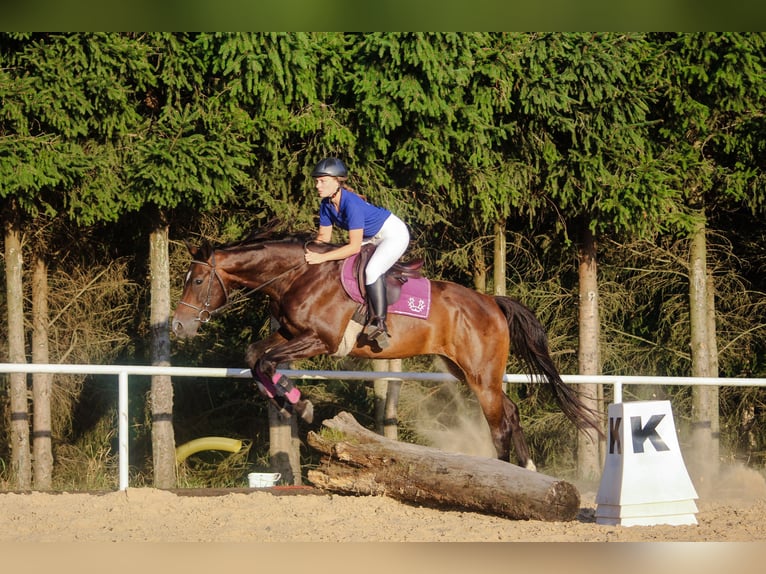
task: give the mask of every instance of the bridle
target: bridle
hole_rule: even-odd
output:
[[[194,260],[190,263],[210,267],[211,271],[208,278],[208,282],[205,300],[201,308],[185,301],[179,301],[179,305],[183,305],[189,307],[198,312],[196,320],[203,324],[209,322],[214,315],[219,313],[230,304],[230,298],[228,290],[223,280],[217,272],[215,264],[215,251],[213,251],[210,258],[211,263],[204,261]],[[210,303],[212,295],[213,278],[217,279],[220,284],[226,299],[225,303],[215,309],[210,310]]]
[[[233,303],[225,283],[217,271],[215,261],[215,250],[212,250],[209,262],[197,260],[192,260],[192,264],[202,265],[210,268],[211,272],[208,277],[208,282],[205,300],[202,308],[182,300],[178,304],[189,307],[198,312],[197,316],[195,320],[201,323],[207,323],[216,315],[220,314],[223,310]],[[225,302],[217,308],[211,310],[210,307],[214,277],[218,281],[225,296]],[[270,279],[257,287],[252,288],[242,294],[244,298],[259,290],[267,286],[305,263],[305,260],[297,264]]]

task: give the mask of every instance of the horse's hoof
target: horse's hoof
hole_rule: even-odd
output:
[[[536,472],[537,471],[536,466],[532,460],[533,459],[528,459],[526,464],[525,467],[525,468],[534,472]]]
[[[313,422],[313,404],[308,400],[299,400],[294,406],[296,412],[305,422],[309,424]]]

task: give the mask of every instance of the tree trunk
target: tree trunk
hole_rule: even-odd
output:
[[[50,490],[52,486],[52,471],[53,467],[51,401],[53,375],[49,373],[33,373],[33,469],[34,487],[38,490]],[[48,266],[43,256],[38,254],[35,259],[35,264],[32,281],[32,359],[33,363],[44,364],[49,363],[49,336],[48,327],[49,323],[48,302]]]
[[[710,309],[712,295],[708,295],[708,275],[706,255],[706,231],[705,214],[704,209],[700,211],[701,218],[691,238],[689,264],[689,278],[691,361],[692,377],[707,377],[714,376],[711,359],[712,355],[711,342],[716,334],[709,332],[714,323],[714,311]],[[718,387],[692,386],[692,447],[694,455],[690,459],[690,471],[698,488],[712,483],[718,468],[718,454],[713,434],[718,432]]]
[[[506,296],[506,251],[507,247],[506,243],[505,226],[505,221],[495,223],[494,228],[493,257],[493,271],[494,295],[499,296]],[[504,394],[508,394],[508,383],[503,381],[501,387]]]
[[[583,225],[582,236],[579,251],[579,329],[578,368],[580,375],[601,375],[599,338],[600,334],[596,242],[594,237],[587,225]],[[577,474],[580,479],[589,480],[597,480],[601,473],[602,463],[599,447],[600,443],[598,435],[592,428],[578,433],[578,457]],[[586,383],[579,386],[579,390],[583,395],[583,403],[590,408],[601,411],[598,399],[599,393],[599,384]]]
[[[709,355],[709,377],[719,377],[718,360],[717,333],[716,308],[715,298],[716,290],[712,272],[709,268],[706,273],[707,281],[707,312],[706,310]],[[708,391],[710,395],[710,402],[716,406],[710,411],[711,429],[711,456],[712,460],[718,461],[720,457],[720,448],[719,391],[719,387],[708,387]]]
[[[398,399],[402,381],[391,381],[384,379],[377,379],[373,381],[375,409],[376,433],[396,441],[398,437]],[[401,359],[373,359],[373,370],[381,372],[401,372]]]
[[[309,471],[308,478],[318,488],[350,494],[385,495],[406,502],[436,507],[457,508],[511,518],[556,521],[573,520],[579,512],[580,496],[574,485],[496,459],[465,455],[391,440],[364,428],[348,413],[341,413],[322,424],[335,431],[329,439],[312,432],[308,436],[308,443],[325,455],[319,468]]]
[[[8,317],[8,354],[10,363],[26,363],[23,307],[24,303],[23,288],[23,261],[20,228],[12,222],[6,225],[5,242],[5,263]],[[29,427],[27,378],[25,373],[10,373],[9,377],[10,381],[10,400],[11,418],[10,429],[11,451],[11,470],[17,490],[27,490],[31,488],[31,461]]]
[[[398,405],[402,381],[388,381],[384,414],[384,421],[383,436],[394,440],[398,440]],[[389,359],[390,372],[402,372],[402,359]]]
[[[506,296],[506,247],[505,222],[501,221],[496,223],[494,227],[494,262],[493,266],[494,286],[494,294],[500,296]]]
[[[158,366],[170,366],[170,329],[169,325],[170,311],[169,244],[167,221],[160,215],[160,222],[155,225],[150,237],[151,312],[152,350],[152,364]],[[163,489],[175,488],[177,484],[176,471],[175,446],[173,423],[173,390],[170,376],[153,376],[151,386],[152,440],[154,477],[154,486]]]
[[[473,244],[473,280],[474,288],[481,293],[486,293],[487,285],[487,269],[481,242],[475,241]]]
[[[717,341],[716,297],[715,281],[711,270],[707,268],[706,275],[706,311],[709,359],[709,377],[719,377],[719,369]],[[715,419],[718,420],[718,413],[716,409]]]

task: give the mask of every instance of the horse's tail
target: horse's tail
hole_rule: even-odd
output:
[[[511,341],[511,351],[525,363],[533,375],[542,375],[552,388],[556,402],[565,414],[579,430],[594,429],[602,438],[604,435],[601,426],[598,412],[585,405],[576,391],[562,380],[550,354],[547,336],[542,325],[532,311],[517,300],[503,296],[495,296],[495,300],[507,319]]]

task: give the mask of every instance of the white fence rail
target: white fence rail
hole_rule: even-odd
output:
[[[246,368],[165,367],[161,366],[116,365],[0,363],[0,373],[35,373],[113,375],[118,377],[118,444],[119,490],[126,490],[129,486],[128,403],[129,379],[131,375],[147,376],[164,375],[176,377],[223,378],[251,378],[250,370]],[[569,384],[592,383],[614,385],[614,403],[622,402],[622,385],[651,385],[766,386],[766,378],[713,378],[691,377],[562,375],[562,379]],[[444,381],[457,381],[451,374],[443,373],[356,371],[307,371],[280,369],[281,373],[293,379],[314,380],[351,380]],[[528,374],[505,374],[504,383],[529,383],[535,381]]]

